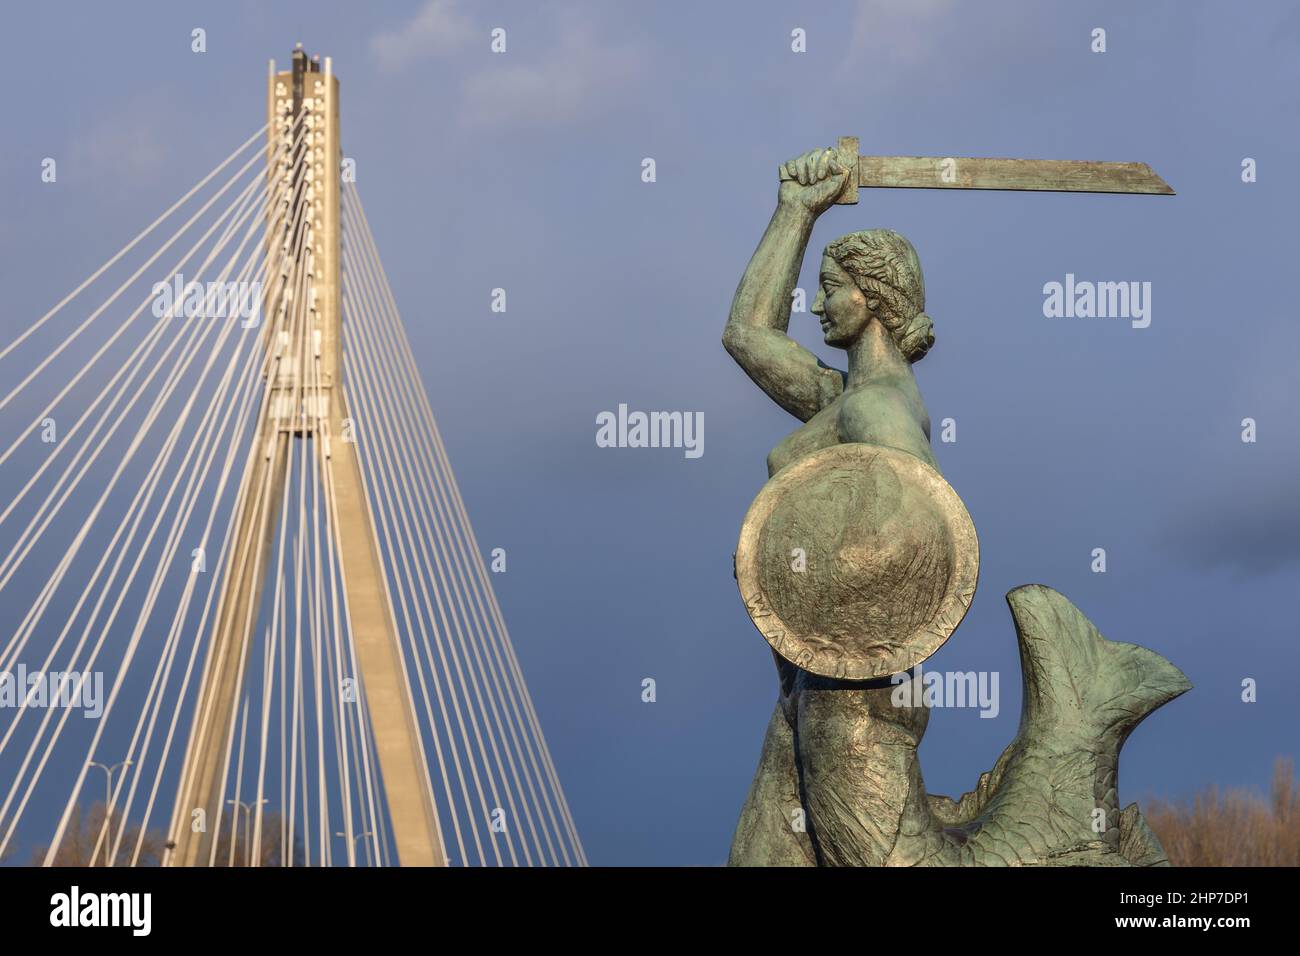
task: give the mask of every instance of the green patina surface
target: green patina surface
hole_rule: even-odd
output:
[[[780,686],[755,777],[735,833],[731,865],[1167,865],[1166,856],[1134,805],[1119,808],[1117,763],[1124,740],[1145,716],[1191,687],[1180,670],[1147,648],[1107,640],[1066,597],[1043,585],[1026,585],[1007,594],[1019,641],[1024,703],[1019,731],[991,770],[958,800],[926,794],[917,752],[929,716],[925,700],[901,706],[890,680],[848,681],[813,673],[773,651]],[[840,197],[852,171],[823,149],[782,164],[778,206],[737,290],[722,342],[762,391],[803,423],[768,455],[769,477],[838,445],[871,446],[906,453],[938,472],[929,441],[929,420],[911,369],[935,342],[918,255],[905,238],[887,229],[852,233],[831,243],[822,257],[817,295],[811,310],[820,320],[826,344],[847,352],[847,371],[832,370],[787,335],[793,291],[814,221]],[[915,507],[916,528],[898,529],[899,509],[891,504],[887,525],[846,516],[844,508],[873,509],[856,486],[837,497],[812,481],[792,491],[783,527],[797,527],[821,560],[838,562],[821,592],[787,588],[789,604],[810,593],[821,597],[785,613],[810,631],[844,633],[846,598],[825,596],[848,594],[880,620],[913,619],[935,592],[962,542],[935,532],[934,514]],[[877,580],[883,567],[937,580],[876,595],[859,582]],[[789,574],[784,541],[755,577],[780,593],[779,576]],[[916,555],[876,560],[903,540]],[[765,534],[745,528],[740,551]],[[891,488],[893,502],[916,500]]]

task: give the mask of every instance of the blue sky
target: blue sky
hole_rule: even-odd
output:
[[[741,517],[765,478],[764,456],[796,423],[752,387],[718,342],[733,291],[775,203],[778,163],[852,133],[868,153],[1147,161],[1179,192],[1175,198],[883,190],[825,214],[815,231],[800,285],[812,290],[821,245],[853,229],[893,227],[919,250],[938,343],[915,371],[933,421],[956,419],[958,442],[935,445],[942,471],[966,503],[981,537],[981,583],[968,619],[927,667],[1001,671],[1004,702],[996,720],[966,709],[934,713],[921,751],[927,788],[957,796],[994,762],[1018,724],[1018,660],[1004,593],[1021,583],[1044,582],[1068,595],[1110,638],[1152,646],[1186,671],[1196,689],[1150,717],[1123,750],[1121,799],[1186,794],[1207,784],[1264,785],[1274,756],[1296,753],[1300,700],[1288,685],[1300,661],[1293,601],[1300,574],[1294,271],[1300,12],[1285,3],[918,3],[595,4],[34,4],[6,10],[0,38],[0,266],[2,339],[11,339],[263,122],[266,59],[286,61],[294,42],[331,57],[342,85],[344,145],[482,547],[506,547],[510,571],[493,579],[590,860],[605,864],[714,864],[723,862],[776,691],[770,655],[739,603],[730,565]],[[704,412],[706,453],[596,447],[596,414],[618,408]],[[1043,285],[1065,278],[1152,283],[1152,323],[1043,317]],[[809,315],[794,316],[791,332],[833,365]],[[39,182],[44,156],[60,158],[57,188]],[[489,52],[491,28],[507,29],[507,54]],[[1240,701],[1241,680],[1259,681],[1258,703]],[[190,52],[193,27],[207,30],[207,53]],[[807,31],[807,54],[790,52],[793,28]],[[1107,29],[1107,52],[1089,51],[1094,27]],[[1242,158],[1257,160],[1258,182],[1241,182]],[[508,290],[507,312],[489,310],[494,287]],[[1258,442],[1239,440],[1244,417],[1257,420]],[[641,702],[642,678],[657,680],[657,703]],[[1107,573],[1089,570],[1095,547],[1107,549]],[[640,181],[643,158],[656,159],[657,182]]]

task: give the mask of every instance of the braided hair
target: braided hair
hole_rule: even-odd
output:
[[[914,363],[924,357],[934,342],[933,321],[924,310],[925,298],[924,281],[917,253],[909,241],[901,235],[889,229],[875,229],[851,233],[834,240],[824,251],[850,275],[869,301],[878,300],[883,306],[876,314],[905,358]]]

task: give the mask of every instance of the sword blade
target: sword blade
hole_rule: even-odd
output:
[[[857,186],[872,188],[935,188],[1048,191],[1175,195],[1174,190],[1145,163],[987,158],[885,156],[858,156]]]

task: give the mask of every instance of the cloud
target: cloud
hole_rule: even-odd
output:
[[[398,29],[373,36],[369,46],[384,71],[392,72],[437,55],[467,51],[466,39],[481,35],[483,48],[472,69],[461,69],[457,115],[463,126],[516,128],[529,123],[556,124],[589,119],[617,105],[638,76],[643,74],[648,57],[639,44],[603,38],[593,26],[593,12],[567,9],[547,22],[555,39],[550,42],[540,39],[535,25],[511,27],[506,37],[506,53],[487,55],[489,30],[464,12],[459,0],[429,0],[411,21]],[[527,41],[515,44],[516,30]]]
[[[837,70],[844,82],[867,83],[879,93],[905,86],[914,92],[907,94],[912,104],[917,90],[931,95],[950,92],[970,76],[1020,78],[1027,63],[1050,60],[1053,55],[1050,38],[1059,34],[1059,17],[1052,18],[1050,4],[958,3],[954,0],[859,0],[846,24],[847,41]]]
[[[849,38],[849,57],[855,60],[867,53],[873,58],[916,65],[929,59],[945,44],[937,27],[940,21],[950,16],[955,10],[955,0],[861,0],[854,15]]]
[[[1295,491],[1300,479],[1289,477],[1285,480],[1275,479],[1261,487],[1235,487],[1193,508],[1182,510],[1167,527],[1164,536],[1164,545],[1185,564],[1201,568],[1228,568],[1250,574],[1270,573],[1300,563],[1300,498]]]
[[[411,21],[394,30],[377,34],[370,41],[370,51],[384,71],[398,71],[427,56],[453,52],[461,48],[475,34],[474,25],[468,17],[460,11],[460,0],[427,0]]]
[[[624,94],[642,72],[646,61],[642,49],[632,45],[610,43],[596,36],[589,26],[582,25],[563,30],[563,40],[535,62],[525,63],[504,62],[511,54],[495,58],[504,61],[499,65],[468,76],[463,89],[462,120],[469,125],[516,127],[527,122],[562,123],[591,118],[621,102]]]

